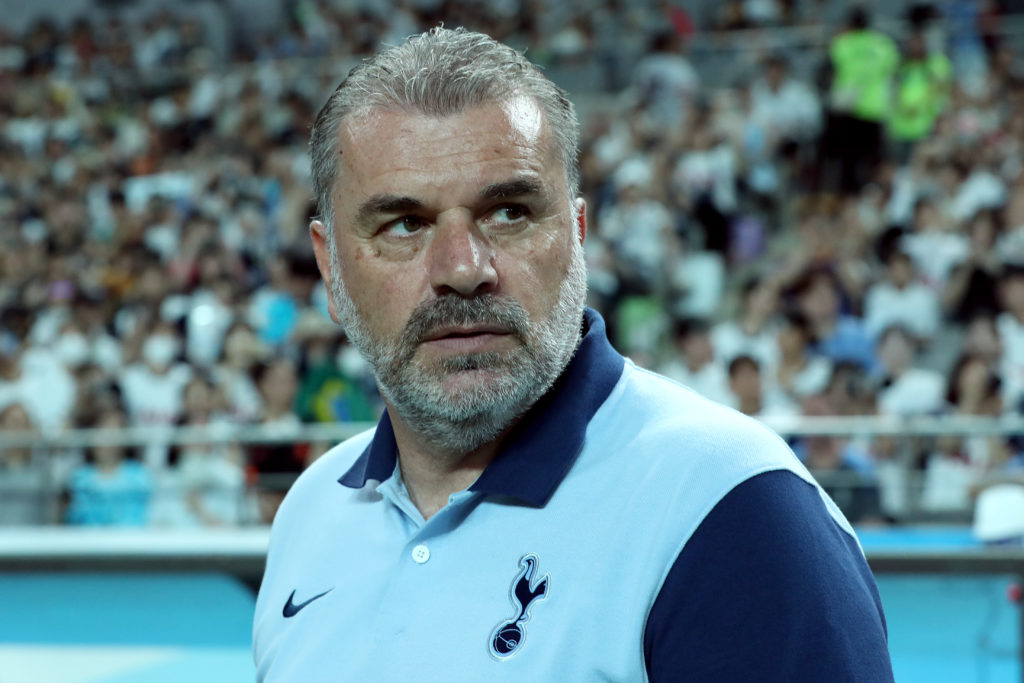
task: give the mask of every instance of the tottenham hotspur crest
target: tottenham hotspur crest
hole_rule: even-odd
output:
[[[510,597],[517,611],[516,615],[509,621],[499,624],[492,634],[489,649],[493,657],[504,659],[514,654],[521,646],[526,637],[525,624],[529,617],[528,611],[532,603],[545,597],[548,589],[549,578],[546,574],[536,584],[532,581],[538,565],[538,558],[530,553],[520,559],[521,570],[511,586]]]

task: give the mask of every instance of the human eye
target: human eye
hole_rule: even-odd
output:
[[[527,207],[517,204],[505,204],[498,207],[491,211],[488,217],[488,222],[498,226],[511,226],[523,223],[529,218],[530,213]]]
[[[419,232],[426,227],[427,223],[425,219],[415,216],[407,215],[391,221],[385,224],[379,232],[388,237],[401,239],[410,237]]]

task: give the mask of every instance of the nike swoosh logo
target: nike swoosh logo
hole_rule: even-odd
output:
[[[286,603],[282,611],[282,613],[285,618],[289,618],[294,616],[306,606],[330,592],[333,588],[324,591],[324,592],[314,596],[301,603],[297,604],[293,602],[295,594],[295,591],[293,590]]]

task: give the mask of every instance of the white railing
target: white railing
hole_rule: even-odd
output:
[[[376,423],[321,423],[304,425],[294,428],[277,425],[219,423],[211,426],[153,426],[118,429],[73,429],[44,432],[16,431],[0,432],[0,449],[34,447],[49,449],[78,448],[97,446],[172,446],[222,444],[281,444],[305,442],[340,442],[372,427]]]
[[[213,426],[161,427],[134,427],[122,429],[75,429],[47,432],[15,431],[0,432],[0,449],[34,447],[49,449],[82,448],[93,446],[128,446],[220,444],[278,444],[308,442],[323,443],[337,443],[374,426],[374,422],[324,423],[303,425],[293,429],[272,425],[220,424]],[[1007,415],[999,417],[958,416],[768,416],[761,421],[784,437],[817,436],[892,436],[899,437],[1024,435],[1024,415]]]
[[[865,458],[870,457],[874,437],[885,437],[883,458],[876,477],[857,468],[814,473],[828,490],[855,491],[877,486],[881,513],[903,523],[940,522],[970,523],[973,512],[973,496],[987,485],[1009,481],[1024,484],[1024,477],[981,465],[964,471],[962,478],[930,480],[920,463],[932,452],[933,439],[941,437],[1005,437],[1024,435],[1024,415],[1009,415],[1000,417],[944,416],[892,417],[888,416],[773,417],[763,420],[771,428],[788,439],[815,436],[829,436],[858,439]],[[45,465],[51,459],[71,455],[74,459],[91,447],[110,446],[153,448],[214,444],[248,446],[310,444],[319,452],[373,426],[370,422],[302,425],[287,429],[279,426],[223,424],[211,427],[177,427],[110,429],[76,429],[54,432],[0,432],[0,462],[6,449],[30,449],[34,463],[42,465],[45,474],[30,491],[15,481],[0,480],[0,501],[10,505],[38,503],[41,524],[59,523],[68,491],[68,482]],[[230,493],[237,498],[240,512],[249,510],[261,492],[284,492],[290,487],[298,473],[261,473],[257,479]],[[151,501],[165,500],[178,494],[173,479],[160,481]],[[257,521],[251,511],[239,515],[239,524],[251,524]],[[216,493],[207,489],[191,489],[199,493]]]

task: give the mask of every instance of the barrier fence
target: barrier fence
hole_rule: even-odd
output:
[[[872,506],[872,496],[877,497],[877,517],[897,523],[945,522],[970,523],[975,495],[986,486],[997,483],[1024,482],[1024,467],[1018,466],[1019,451],[1024,450],[1024,416],[1010,415],[999,417],[951,416],[896,417],[892,416],[780,417],[764,418],[766,424],[788,440],[813,473],[855,521],[872,516],[872,509],[850,512],[839,498],[848,497],[851,505]],[[77,429],[54,432],[0,432],[0,465],[15,450],[41,472],[33,482],[4,476],[4,468],[0,466],[0,525],[4,524],[3,503],[35,496],[55,506],[68,495],[70,473],[91,448],[124,447],[144,453],[159,450],[226,447],[235,448],[248,471],[243,491],[223,492],[224,496],[235,495],[240,505],[245,495],[266,491],[285,492],[301,470],[252,464],[253,454],[262,451],[265,459],[298,446],[318,453],[374,425],[367,423],[308,424],[285,429],[279,426],[222,424],[206,427],[136,427],[121,429]],[[160,478],[175,467],[150,468],[156,483],[162,486],[161,495],[171,495],[178,481]],[[210,494],[213,484],[200,482],[192,486]],[[47,516],[47,522],[61,521],[56,507]],[[243,523],[253,523],[270,519],[251,516]]]
[[[154,445],[289,443],[322,441],[339,442],[372,427],[373,422],[307,424],[293,429],[277,425],[221,424],[209,426],[157,427],[134,427],[114,429],[72,429],[56,431],[7,431],[0,433],[0,450],[18,447],[76,448],[108,445],[139,446]],[[1009,414],[997,417],[955,415],[941,416],[765,416],[760,420],[784,437],[823,436],[887,436],[910,437],[945,436],[1007,436],[1024,435],[1024,415]]]

